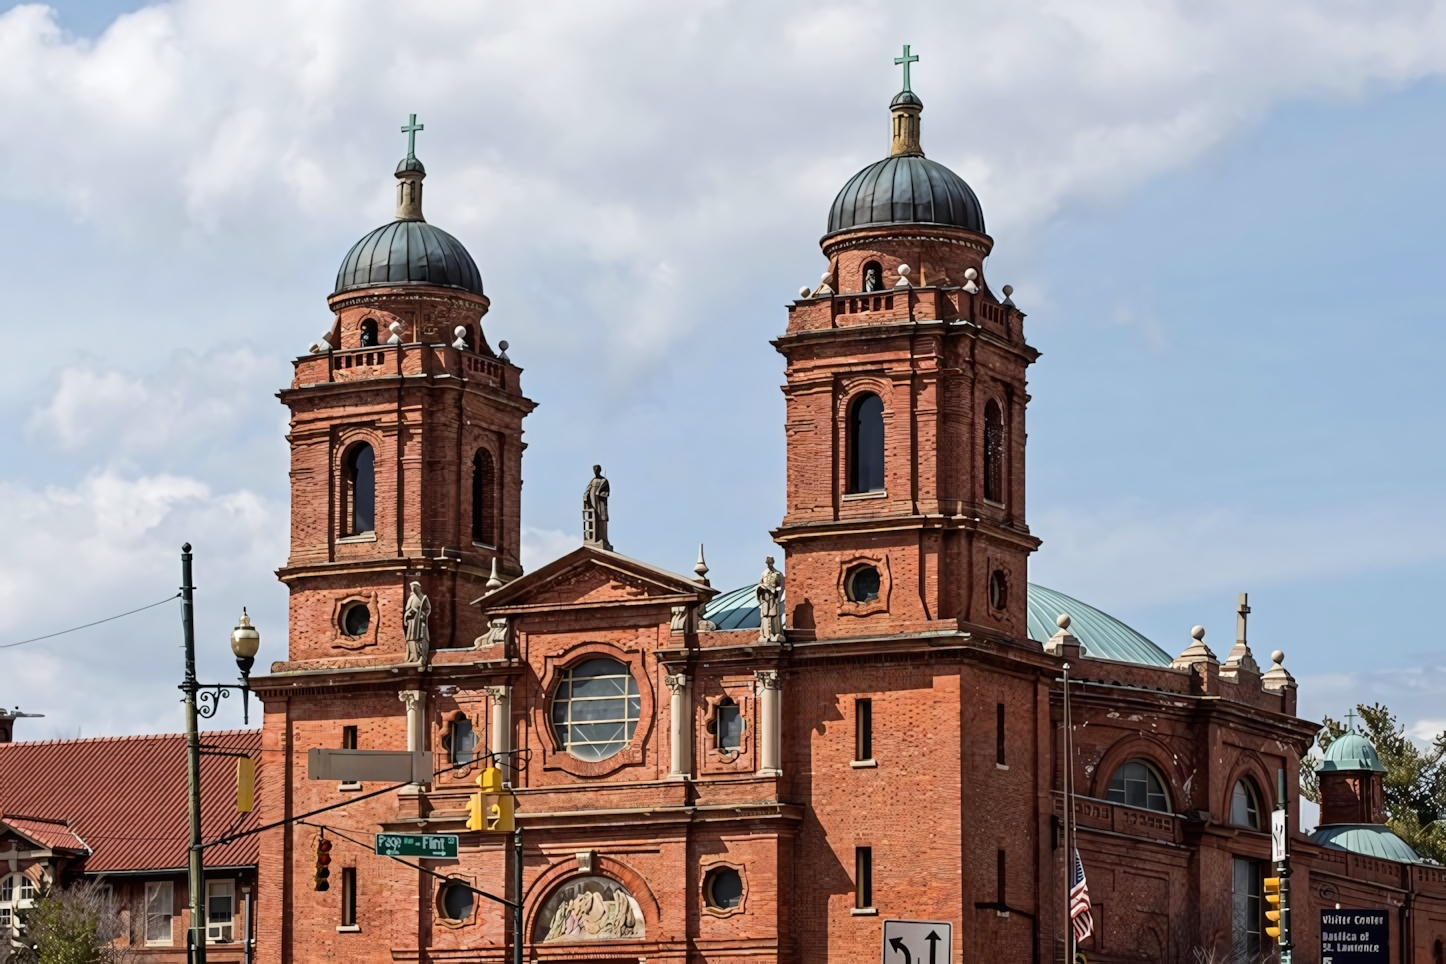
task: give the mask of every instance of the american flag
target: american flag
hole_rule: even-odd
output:
[[[1093,933],[1092,907],[1083,866],[1077,849],[1075,849],[1071,877],[1071,886],[1069,896],[1069,912],[1072,922],[1076,943],[1082,942]]]

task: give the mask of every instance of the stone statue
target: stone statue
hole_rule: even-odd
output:
[[[770,556],[766,558],[766,568],[756,588],[756,596],[760,611],[760,632],[759,641],[766,643],[784,641],[781,611],[783,592],[783,575],[774,568],[774,558]]]
[[[430,599],[421,591],[421,583],[411,582],[411,594],[407,601],[404,612],[404,621],[406,646],[406,662],[424,666],[428,659],[430,646],[428,622],[431,611]]]
[[[583,501],[583,516],[584,544],[610,551],[614,549],[608,539],[608,501],[610,494],[610,487],[607,479],[603,477],[601,465],[593,465],[594,476],[589,482],[585,491]]]
[[[864,292],[872,292],[880,290],[882,286],[877,270],[874,266],[870,265],[865,274],[864,283]]]

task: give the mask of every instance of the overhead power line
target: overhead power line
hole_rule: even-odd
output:
[[[133,610],[64,630],[15,642],[0,644],[0,649],[8,649],[64,635],[122,618],[163,605],[180,597],[179,593],[159,601]]]

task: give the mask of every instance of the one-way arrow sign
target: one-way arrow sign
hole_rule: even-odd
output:
[[[883,964],[953,964],[952,949],[952,926],[951,922],[929,921],[887,920],[883,921]]]

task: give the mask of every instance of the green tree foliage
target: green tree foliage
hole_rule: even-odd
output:
[[[39,893],[33,906],[17,913],[19,937],[5,964],[121,964],[125,952],[113,943],[122,933],[120,917],[109,888],[89,881],[84,881],[65,888],[45,888]]]
[[[1427,750],[1421,750],[1384,704],[1358,705],[1358,730],[1373,744],[1384,768],[1384,796],[1388,826],[1420,855],[1446,865],[1446,791],[1446,732],[1437,735]],[[1319,757],[1313,753],[1301,762],[1302,793],[1311,800],[1319,803]],[[1322,752],[1346,732],[1346,724],[1327,716],[1316,739]]]

